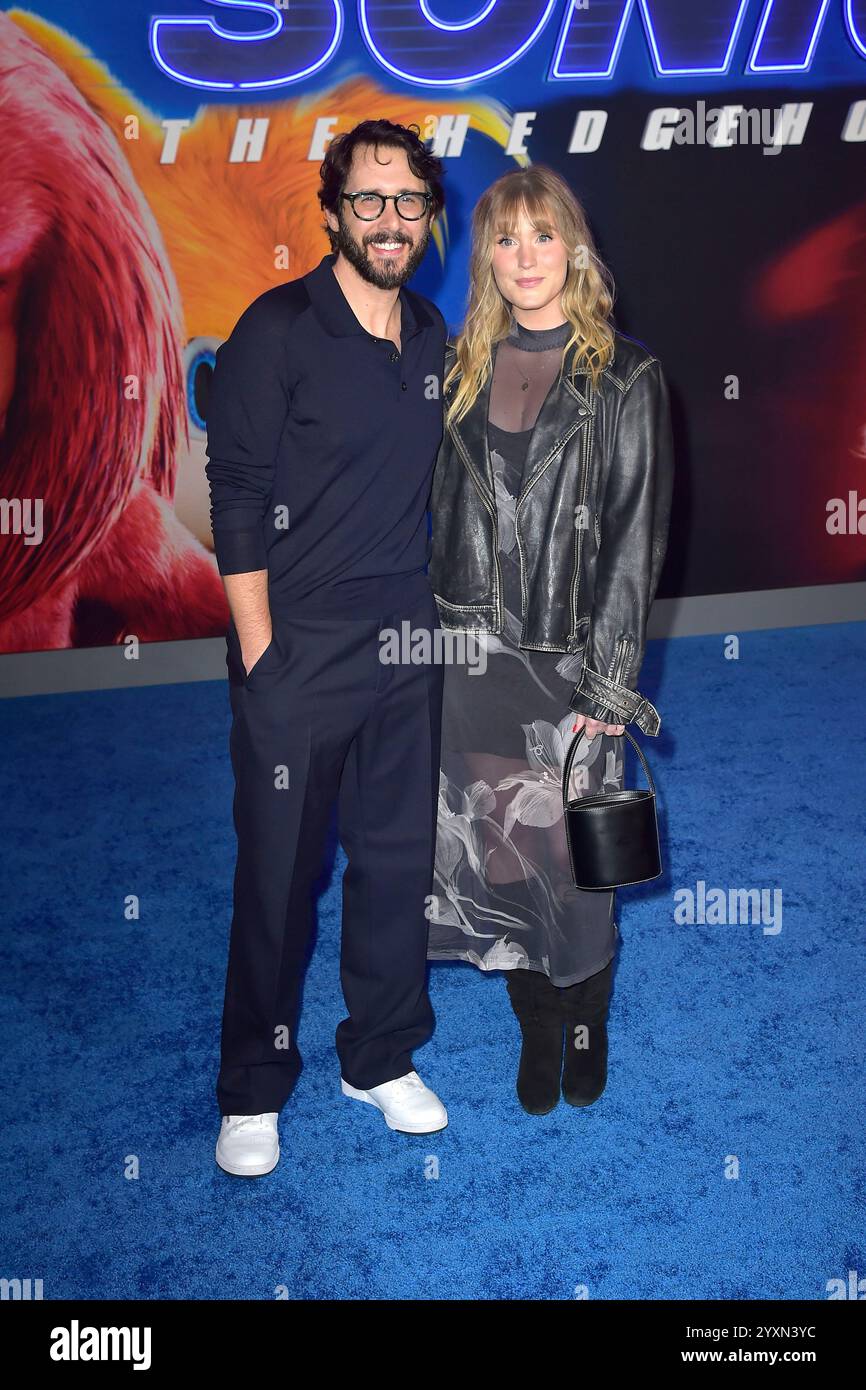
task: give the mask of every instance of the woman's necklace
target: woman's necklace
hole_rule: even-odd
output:
[[[570,335],[571,326],[568,321],[551,329],[541,330],[527,330],[513,318],[509,338],[520,350],[541,351],[551,348],[563,346]],[[530,384],[530,378],[525,376],[518,363],[519,354],[514,354],[514,362],[515,368],[522,379],[521,390],[528,391]]]

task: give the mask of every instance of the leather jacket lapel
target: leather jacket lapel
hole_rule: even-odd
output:
[[[564,372],[562,382],[555,378],[539,411],[530,441],[525,464],[523,483],[517,505],[519,506],[539,476],[568,440],[587,423],[593,413],[590,402],[572,383]]]
[[[591,400],[563,373],[562,381],[555,378],[539,411],[531,438],[518,506],[540,474],[574,433],[588,422],[594,412]],[[491,506],[495,505],[494,481],[487,435],[487,426],[493,371],[493,365],[472,406],[459,423],[448,426],[464,463],[477,487],[484,493]],[[585,376],[577,375],[577,381],[585,380]]]

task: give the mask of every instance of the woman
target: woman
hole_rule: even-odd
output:
[[[590,1105],[605,1089],[607,1064],[606,1020],[617,933],[613,892],[580,891],[571,877],[561,797],[562,764],[572,737],[581,738],[572,767],[571,797],[622,789],[624,724],[657,734],[660,716],[635,687],[644,654],[646,623],[666,549],[672,487],[673,459],[668,392],[659,362],[641,343],[617,332],[610,322],[614,286],[595,249],[584,211],[563,179],[546,167],[506,173],[483,194],[473,213],[469,303],[463,330],[445,351],[445,431],[433,479],[431,577],[442,628],[467,633],[465,659],[445,666],[437,858],[430,918],[429,959],[467,959],[483,970],[502,969],[523,1039],[517,1078],[517,1097],[530,1114],[547,1114],[563,1095],[574,1106]]]

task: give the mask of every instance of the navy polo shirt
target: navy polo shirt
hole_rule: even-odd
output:
[[[357,319],[332,270],[337,256],[328,253],[308,274],[265,292],[250,305],[218,351],[207,402],[207,464],[215,554],[221,575],[267,569],[270,609],[347,616],[381,616],[396,597],[405,598],[429,583],[424,573],[430,557],[427,516],[434,464],[443,433],[441,393],[447,328],[434,303],[401,286],[401,348],[368,332]]]

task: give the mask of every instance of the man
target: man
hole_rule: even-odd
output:
[[[438,614],[425,568],[429,557],[427,507],[442,427],[441,390],[447,326],[435,305],[404,287],[427,251],[432,223],[443,207],[442,166],[410,128],[372,119],[333,139],[321,168],[320,200],[332,249],[311,272],[263,294],[246,310],[218,354],[208,404],[208,473],[215,552],[231,610],[227,659],[233,717],[230,745],[235,779],[234,817],[238,846],[217,1094],[222,1120],[215,1158],[224,1171],[251,1177],[271,1172],[279,1158],[277,1119],[302,1070],[296,1037],[300,990],[312,919],[312,889],[320,868],[334,801],[348,866],[343,881],[341,980],[348,1013],[335,1033],[345,1095],[378,1107],[390,1129],[427,1134],[447,1125],[446,1108],[413,1070],[412,1052],[432,1035],[433,1015],[426,987],[427,898],[431,890],[436,833],[442,680],[440,665],[383,662],[382,629],[435,630]]]

